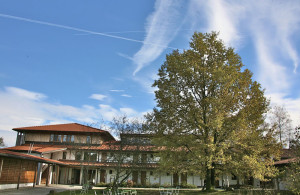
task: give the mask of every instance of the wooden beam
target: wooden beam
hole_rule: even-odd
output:
[[[33,183],[33,187],[35,187],[36,182],[37,174],[38,163],[36,163],[35,170]]]
[[[19,189],[20,180],[22,169],[23,168],[22,165],[22,163],[23,165],[22,160],[20,160],[20,165],[19,174],[18,178],[17,189]]]

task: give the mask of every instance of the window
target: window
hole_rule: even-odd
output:
[[[153,174],[153,171],[150,171],[150,176],[154,175]]]
[[[81,152],[79,151],[77,151],[75,155],[75,160],[81,160]]]
[[[232,180],[237,180],[237,176],[233,174],[232,175]]]
[[[109,170],[109,174],[113,174],[113,171],[111,170]]]
[[[67,153],[68,152],[63,152],[63,159],[66,159]]]
[[[56,142],[58,141],[58,135],[54,134],[54,136],[53,141]]]
[[[50,142],[53,142],[54,140],[54,134],[51,134],[50,137]]]
[[[67,135],[63,135],[63,142],[67,142]]]
[[[71,135],[71,142],[74,142],[74,135]]]
[[[86,143],[89,144],[91,143],[91,137],[89,136],[87,136]]]
[[[61,142],[62,138],[62,135],[58,135],[58,140],[56,141]]]
[[[97,161],[97,153],[93,152],[84,152],[84,160],[89,161]]]

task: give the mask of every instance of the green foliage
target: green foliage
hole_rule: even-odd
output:
[[[190,49],[185,50],[181,53],[177,50],[166,56],[166,60],[159,70],[158,78],[152,86],[157,87],[156,95],[157,107],[147,117],[149,130],[156,135],[154,143],[164,148],[161,152],[161,168],[166,171],[182,173],[192,171],[206,177],[208,190],[213,183],[216,174],[227,173],[233,173],[238,176],[252,176],[262,180],[275,174],[276,170],[271,166],[273,161],[270,157],[278,155],[280,146],[271,135],[264,136],[265,129],[261,128],[264,121],[264,115],[268,109],[269,104],[259,83],[252,80],[252,74],[249,70],[244,68],[239,55],[235,53],[233,48],[226,48],[216,32],[210,33],[195,33],[190,43]]]
[[[299,195],[300,193],[300,161],[293,163],[287,170],[287,176],[286,180],[287,186],[292,192]]]
[[[197,188],[197,186],[192,184],[184,183],[186,184],[182,184],[180,187],[182,188],[193,189]]]
[[[294,152],[294,153],[296,160],[296,161],[289,166],[285,171],[286,171],[286,183],[288,188],[294,193],[299,195],[300,193],[300,127],[297,127],[296,130],[295,134],[295,138],[292,142],[291,144],[291,148]]]

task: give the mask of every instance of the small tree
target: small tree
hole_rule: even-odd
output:
[[[121,139],[124,134],[130,134],[132,135],[142,133],[143,123],[141,120],[135,119],[130,119],[126,116],[121,116],[119,117],[114,117],[114,118],[110,125],[110,129],[113,134],[120,140],[118,141],[104,143],[108,146],[107,150],[111,153],[114,154],[112,158],[112,164],[115,169],[115,175],[114,179],[112,183],[112,193],[117,194],[119,187],[129,179],[130,175],[132,175],[133,171],[137,171],[142,168],[142,164],[138,156],[141,152],[142,148],[144,147],[144,143],[138,140],[131,136],[130,139],[124,139],[126,140]]]
[[[291,123],[292,121],[288,112],[284,106],[274,106],[271,111],[271,123],[274,129],[276,134],[278,135],[279,141],[283,144],[285,144],[287,141],[289,145],[290,144],[292,133],[292,127]]]
[[[3,137],[0,137],[0,147],[4,147],[5,146]]]

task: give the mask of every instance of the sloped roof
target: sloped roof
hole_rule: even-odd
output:
[[[7,157],[22,159],[31,160],[45,163],[58,164],[64,165],[65,163],[56,160],[40,157],[36,156],[27,154],[25,154],[17,152],[11,151],[4,149],[0,149],[0,156]]]
[[[67,132],[72,133],[70,132],[85,133],[101,133],[106,135],[109,139],[110,140],[115,140],[113,136],[107,131],[92,127],[76,123],[69,123],[67,124],[60,124],[50,125],[36,126],[24,127],[14,128],[11,130],[18,131],[38,131],[57,132]]]
[[[91,127],[76,123],[70,123],[66,124],[59,124],[51,125],[35,126],[25,127],[13,128],[13,130],[18,131],[25,131],[29,130],[34,131],[38,130],[47,131],[54,131],[73,132],[95,132],[97,133],[102,132],[106,132],[106,131]]]
[[[32,147],[31,148],[29,144],[27,144],[23,145],[17,146],[5,148],[6,150],[21,151],[26,151],[31,150],[33,152],[43,153],[54,152],[64,150],[68,149],[67,148],[67,147],[63,145],[39,145],[37,144]]]

